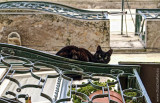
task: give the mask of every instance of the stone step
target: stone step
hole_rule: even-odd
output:
[[[112,48],[115,54],[119,53],[117,54],[121,53],[123,54],[130,53],[145,53],[146,51],[146,49],[144,48]]]

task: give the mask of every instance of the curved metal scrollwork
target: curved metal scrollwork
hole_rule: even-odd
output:
[[[107,11],[93,11],[83,10],[67,6],[59,4],[48,2],[32,1],[12,1],[10,2],[4,2],[0,3],[0,9],[29,9],[43,11],[55,14],[61,15],[72,18],[80,19],[97,20],[107,20],[108,18],[108,16]]]
[[[110,102],[116,103],[116,101],[111,99],[111,95],[110,88],[113,88],[113,84],[116,91],[118,91],[122,98],[122,102],[125,103],[127,99],[138,102],[138,103],[143,102],[145,96],[146,96],[139,85],[136,85],[139,83],[136,69],[131,68],[129,69],[121,66],[109,67],[108,65],[100,64],[93,64],[90,66],[91,70],[86,72],[85,73],[86,68],[84,67],[86,67],[85,63],[79,62],[83,64],[79,65],[75,65],[79,63],[77,62],[79,61],[71,62],[72,63],[67,62],[63,62],[62,63],[63,58],[52,55],[46,54],[46,57],[44,60],[38,58],[36,59],[34,58],[38,57],[43,56],[45,57],[43,53],[39,53],[33,50],[29,50],[25,48],[24,50],[29,51],[33,51],[30,53],[34,53],[38,55],[32,58],[23,57],[17,55],[20,51],[24,52],[21,47],[16,47],[14,50],[16,55],[15,56],[11,55],[6,55],[2,53],[1,54],[0,61],[1,61],[0,65],[2,65],[8,68],[8,70],[1,80],[0,83],[1,83],[6,79],[7,79],[14,83],[18,87],[16,88],[17,90],[15,94],[13,91],[9,91],[5,93],[8,95],[12,95],[12,96],[17,99],[26,97],[26,94],[23,94],[22,91],[23,89],[30,88],[39,89],[41,93],[36,96],[40,96],[45,98],[52,103],[57,103],[65,101],[71,101],[72,95],[75,95],[84,99],[85,99],[85,102],[92,103],[95,99],[99,98],[108,97]],[[26,84],[28,83],[22,85],[18,79],[13,77],[18,74],[20,74],[24,75],[28,73],[32,77],[38,81],[39,82],[33,83],[35,84],[30,83]],[[95,95],[91,97],[90,97],[86,94],[77,90],[81,88],[88,86],[88,85],[92,86],[95,89],[100,90],[103,92],[100,94]],[[46,93],[45,92],[45,88],[49,79],[54,80],[52,79],[56,79],[55,85],[55,89],[53,90],[54,94],[55,95],[51,96]],[[54,71],[55,73],[51,75],[50,74],[46,74],[44,78],[35,73],[38,71],[39,73],[42,69],[43,67],[48,69],[49,67],[50,71]],[[125,77],[128,81],[126,85],[128,86],[128,87],[124,89],[120,81],[120,78],[124,78]],[[103,78],[105,78],[105,86],[100,86],[102,85],[95,84],[95,81],[101,81],[99,80]],[[100,65],[105,72],[98,73],[98,72],[92,72],[92,69],[96,68],[100,71],[99,67]],[[25,68],[25,70],[21,69],[21,70],[16,69],[17,64],[11,63],[14,61],[18,61],[19,63],[18,65]],[[86,82],[84,83],[76,84],[77,78],[81,80],[86,80]],[[127,92],[133,92],[137,93],[136,96],[129,96],[128,97]],[[55,57],[49,60],[53,60],[51,64],[46,58],[47,58],[53,57]],[[106,78],[113,80],[113,81],[108,82]],[[0,98],[0,102],[5,99]],[[54,59],[57,60],[57,61],[54,61]],[[59,60],[60,62],[56,62]],[[90,64],[92,63],[88,63],[88,65]],[[14,98],[9,98],[12,99]],[[145,102],[148,103],[150,102]]]
[[[71,100],[71,95],[73,95],[74,94],[83,98],[85,98],[88,103],[92,103],[93,100],[97,98],[108,97],[110,97],[110,91],[109,87],[112,85],[121,85],[119,79],[117,79],[121,76],[135,76],[132,74],[125,74],[123,70],[119,70],[113,69],[111,71],[112,74],[100,73],[89,73],[89,74],[84,72],[79,68],[75,66],[73,66],[68,67],[68,69],[63,69],[65,68],[65,64],[63,67],[61,64],[62,71],[59,67],[52,65],[50,65],[42,62],[36,62],[34,63],[29,60],[26,58],[14,56],[2,56],[1,54],[1,59],[2,63],[6,64],[11,67],[10,72],[9,70],[10,76],[8,73],[5,78],[6,79],[8,79],[13,82],[17,84],[18,87],[16,91],[20,93],[22,89],[29,88],[34,88],[41,89],[41,91],[40,95],[43,97],[48,99],[51,103],[55,102],[57,103],[61,101],[69,101]],[[88,82],[83,84],[79,84],[79,85],[72,83],[71,84],[68,88],[70,87],[71,94],[70,97],[58,99],[58,95],[60,94],[60,89],[62,80],[65,79],[72,82],[73,80],[72,76],[70,77],[67,76],[71,75],[73,74],[78,74],[82,76],[81,79],[88,79]],[[30,73],[32,77],[33,77],[39,81],[38,84],[29,84],[21,85],[21,83],[12,76],[16,73],[21,74],[23,74]],[[55,88],[56,88],[54,97],[51,97],[45,93],[44,92],[44,88],[46,84],[48,78],[57,78],[57,83]],[[85,94],[77,91],[75,91],[79,88],[87,86],[87,85],[91,85],[92,87],[103,91],[103,93],[101,94],[96,95],[91,98]],[[34,71],[36,71],[41,70],[40,66],[44,66],[52,69],[55,70],[57,74],[55,75],[48,75],[44,78],[42,78],[34,73]],[[21,60],[22,66],[27,67],[29,67],[29,70],[24,70],[26,71],[20,70],[22,71],[11,68],[15,65],[8,63],[7,59]],[[93,81],[101,79],[99,78],[102,77],[106,77],[114,79],[114,82],[110,82],[106,83],[106,86],[101,86],[94,84],[94,82]],[[6,92],[7,96],[9,94],[13,96],[18,99],[18,98],[20,98],[19,94],[18,96],[14,93],[10,91]],[[125,98],[128,98],[124,93],[123,102],[125,102]],[[139,95],[139,97],[135,97],[139,99],[143,98],[143,95]],[[115,102],[117,102],[113,100],[109,98],[109,101]],[[126,90],[122,91],[121,89],[121,93],[128,91]],[[104,93],[104,91],[108,91],[108,93]],[[24,94],[21,98],[25,98]],[[72,88],[75,88],[75,90],[72,90]],[[71,69],[70,67],[71,67],[73,68]],[[35,69],[38,68],[40,69]]]

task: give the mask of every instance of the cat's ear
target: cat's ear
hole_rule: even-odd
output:
[[[98,45],[97,50],[98,51],[102,51],[101,46]]]
[[[108,54],[112,55],[113,51],[114,50],[110,48],[110,50],[106,53],[110,53]]]

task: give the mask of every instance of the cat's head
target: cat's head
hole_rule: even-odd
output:
[[[110,57],[112,54],[113,50],[111,48],[110,50],[106,52],[102,51],[101,47],[99,46],[98,45],[96,53],[94,55],[95,61],[99,63],[107,63],[105,64],[109,63],[110,59]]]

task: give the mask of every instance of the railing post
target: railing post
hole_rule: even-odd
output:
[[[121,20],[121,35],[123,35],[123,15],[122,13]],[[122,11],[123,13],[124,5],[124,0],[122,0]]]
[[[137,79],[138,83],[139,87],[140,86],[142,92],[143,90],[143,93],[145,100],[146,103],[152,103],[150,99],[144,86],[142,82],[136,69],[133,69],[133,71]]]

